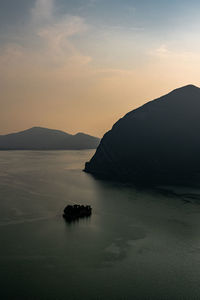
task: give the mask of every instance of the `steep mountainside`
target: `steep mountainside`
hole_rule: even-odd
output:
[[[86,163],[85,171],[100,177],[114,179],[136,183],[155,183],[159,182],[166,183],[176,183],[183,182],[190,179],[200,173],[200,89],[192,85],[190,85],[177,89],[166,95],[153,101],[147,103],[141,107],[130,112],[117,122],[110,131],[105,134],[95,154],[90,162]]]

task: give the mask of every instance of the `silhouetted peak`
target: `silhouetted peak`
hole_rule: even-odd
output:
[[[31,128],[26,130],[26,131],[33,132],[44,132],[48,131],[48,129],[43,127],[35,126]]]
[[[99,143],[99,139],[95,137],[86,135],[83,133],[76,135],[72,135],[59,130],[44,128],[45,127],[34,126],[34,127],[18,132],[0,136],[0,149],[3,150],[58,150],[56,149],[63,150],[72,150],[91,149],[95,149]]]
[[[38,126],[34,126],[29,129],[26,130],[29,131],[27,130],[31,131],[46,131],[53,130],[48,128]]]
[[[199,114],[200,108],[200,88],[193,85],[188,85],[172,91],[166,95],[149,102],[127,114],[113,125],[112,129],[104,135],[96,152],[90,162],[86,163],[85,170],[96,175],[103,178],[118,179],[125,181],[138,182],[184,182],[185,179],[200,174],[200,144],[199,140],[200,124]]]
[[[189,84],[180,88],[185,89],[198,89],[200,88],[192,84]]]
[[[63,131],[59,130],[51,129],[43,127],[37,126],[33,126],[35,127],[32,127],[23,131],[20,132],[22,133],[26,133],[41,134],[53,133],[56,134],[54,133],[60,134],[69,135],[69,134]]]
[[[81,132],[79,132],[74,135],[76,136],[82,136],[87,135]]]
[[[34,126],[32,127],[27,129],[22,132],[35,132],[44,131],[48,131],[49,129],[42,127],[38,126]]]
[[[200,91],[199,87],[198,87],[194,85],[190,84],[185,86],[184,86],[176,89],[171,92],[174,93],[172,92],[178,93],[182,93],[183,91],[183,93],[198,92]]]
[[[89,138],[94,137],[90,135],[82,132],[79,132],[77,133],[73,136],[81,138],[82,137],[91,137]],[[95,138],[96,138],[96,137],[95,136]],[[97,137],[97,139],[98,139],[98,138]]]

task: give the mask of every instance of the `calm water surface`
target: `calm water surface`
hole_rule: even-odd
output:
[[[94,151],[6,151],[0,153],[0,299],[38,300],[115,299],[200,299],[200,200],[190,198],[186,196],[174,197],[151,191],[144,191],[109,182],[109,183],[98,181],[91,176],[82,172],[84,164],[92,155]],[[72,203],[89,204],[94,208],[92,217],[75,223],[67,224],[62,217],[62,212],[65,206]]]

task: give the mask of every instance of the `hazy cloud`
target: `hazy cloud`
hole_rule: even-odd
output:
[[[52,17],[53,19],[54,9],[54,0],[36,0],[35,5],[31,12],[32,22],[36,24],[43,22],[46,22],[51,21]]]
[[[155,54],[158,56],[162,57],[170,55],[172,53],[170,51],[165,44],[162,44],[160,47],[155,50]]]
[[[43,72],[45,72],[45,68],[52,67],[52,73],[54,68],[66,68],[67,65],[72,67],[73,64],[78,65],[84,65],[90,62],[91,58],[88,56],[82,55],[78,48],[73,43],[71,39],[75,35],[80,34],[86,31],[88,27],[84,19],[78,16],[66,15],[56,16],[55,0],[37,0],[34,7],[31,11],[31,17],[30,22],[27,26],[31,25],[31,38],[35,40],[35,47],[33,50],[29,45],[29,38],[27,35],[27,40],[25,44],[21,45],[12,43],[7,43],[4,47],[0,49],[0,64],[7,68],[6,72],[9,73],[9,67],[13,70],[18,64],[21,70],[25,68],[29,69],[30,74],[39,64],[40,72],[43,65]]]

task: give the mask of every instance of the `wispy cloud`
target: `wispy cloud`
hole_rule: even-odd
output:
[[[112,26],[103,26],[101,27],[105,30],[114,31],[123,31],[127,32],[131,31],[136,32],[144,31],[144,27],[134,26],[136,27],[132,26],[125,26],[119,25],[116,25]]]
[[[15,64],[10,63],[11,68],[16,67],[17,64],[29,68],[30,72],[32,67],[35,68],[38,64],[41,70],[42,65],[45,67],[49,66],[52,68],[64,68],[68,65],[72,66],[72,64],[79,65],[85,65],[91,61],[90,57],[82,54],[74,44],[71,38],[84,32],[87,31],[88,26],[82,17],[67,14],[59,15],[56,14],[55,0],[37,0],[34,7],[31,12],[30,24],[27,24],[27,28],[31,28],[31,38],[27,37],[26,43],[22,45],[10,42],[5,45],[0,51],[0,62],[1,66],[6,63],[6,67],[8,68],[9,61]],[[35,48],[31,49],[30,44],[30,38],[34,41]]]
[[[166,44],[162,44],[157,48],[155,49],[150,51],[150,55],[154,57],[155,58],[162,59],[160,60],[166,61],[166,60],[172,63],[175,61],[177,64],[177,62],[192,63],[199,62],[200,60],[200,56],[199,52],[182,50],[181,51],[176,49],[170,49]]]
[[[31,11],[31,15],[32,19],[31,21],[36,24],[43,22],[51,21],[52,17],[53,19],[54,9],[54,0],[36,0],[34,8]]]
[[[165,57],[170,55],[171,53],[171,52],[167,47],[167,45],[163,44],[161,45],[151,53],[155,53],[153,54],[156,55],[160,57]]]
[[[46,47],[46,50],[51,57],[53,59],[61,63],[66,63],[66,61],[72,57],[77,56],[81,56],[80,52],[74,45],[70,38],[87,30],[87,26],[82,18],[75,16],[65,15],[58,23],[57,21],[50,25],[42,27],[38,32],[38,36],[43,39],[42,40]]]

